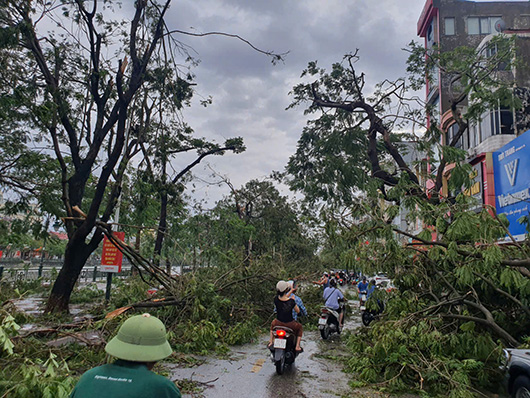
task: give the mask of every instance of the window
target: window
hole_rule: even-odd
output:
[[[487,47],[486,45],[485,54],[487,58],[489,58],[494,57],[497,53],[498,52],[497,45],[495,44],[488,43]]]
[[[489,18],[485,17],[487,18],[480,18],[480,30],[481,34],[489,34],[491,33],[490,24]]]
[[[490,16],[486,17],[467,17],[468,33],[470,35],[485,35],[497,32],[495,31],[495,22],[502,18],[499,16]]]
[[[500,112],[500,134],[514,134],[514,130],[513,115],[511,109],[501,107]]]
[[[430,95],[433,90],[437,90],[439,85],[439,69],[436,65],[432,65],[429,70],[429,75],[430,79],[428,80],[429,94]]]
[[[457,123],[453,123],[448,129],[447,128],[445,145],[450,145],[453,139],[457,134],[459,130],[459,127]],[[461,136],[459,140],[455,143],[455,148],[462,148],[464,139],[463,140],[464,136]]]
[[[493,44],[489,41],[481,51],[486,58],[492,58],[496,56],[499,52],[498,45],[495,43]],[[495,70],[499,71],[503,71],[507,69],[508,68],[508,64],[505,60],[501,61],[499,56],[498,58],[500,59],[496,59],[496,65],[494,69]]]
[[[498,112],[497,111],[493,111],[490,115],[490,125],[491,135],[496,135],[500,134],[500,129],[499,122],[500,124],[499,116],[500,116]]]
[[[480,123],[480,127],[482,135],[482,141],[491,136],[496,135],[514,134],[514,130],[513,115],[512,111],[506,107],[500,107],[490,111],[482,115],[482,119]]]
[[[480,141],[479,132],[480,134],[480,132],[477,125],[473,125],[469,127],[469,136],[470,140],[469,147],[471,148],[475,148],[473,147],[477,146]]]
[[[467,19],[468,25],[468,34],[471,35],[480,34],[479,19],[480,18],[471,17]]]
[[[448,17],[444,19],[445,29],[444,28],[445,35],[455,35],[455,18],[451,17]]]
[[[485,112],[481,117],[480,125],[481,137],[481,142],[485,140],[492,135],[492,131],[490,127],[491,123],[491,113],[489,112]]]
[[[433,48],[436,44],[438,36],[438,27],[434,20],[430,23],[430,24],[427,30],[426,39],[426,47],[429,49]]]

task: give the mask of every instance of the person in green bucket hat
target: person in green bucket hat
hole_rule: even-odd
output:
[[[156,374],[151,371],[156,362],[161,360],[172,354],[172,350],[166,338],[166,329],[163,323],[157,318],[147,314],[129,317],[121,326],[116,336],[108,342],[105,348],[106,352],[117,359],[114,363],[101,366],[91,369],[84,373],[70,395],[71,398],[157,398],[181,398],[180,392],[174,383],[162,376]]]

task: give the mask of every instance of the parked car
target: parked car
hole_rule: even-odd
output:
[[[388,293],[392,292],[392,291],[396,290],[396,288],[390,279],[386,280],[383,280],[381,281],[377,284],[376,285],[379,289],[383,289]]]
[[[376,285],[378,285],[384,282],[390,282],[390,278],[384,273],[379,272],[373,277],[369,279],[371,279],[375,280]]]
[[[530,398],[530,349],[504,349],[505,357],[505,361],[504,366],[506,387],[508,392],[512,398]]]

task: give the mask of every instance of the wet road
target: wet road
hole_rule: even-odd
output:
[[[175,365],[169,365],[172,380],[178,380],[186,379],[197,382],[204,387],[202,394],[184,394],[183,397],[202,397],[231,398],[235,396],[254,397],[308,397],[323,398],[347,395],[351,390],[348,385],[348,376],[341,371],[341,366],[338,361],[325,359],[321,355],[327,353],[340,354],[342,344],[339,336],[335,335],[327,341],[322,341],[318,331],[304,332],[302,343],[305,352],[298,356],[295,363],[280,376],[276,374],[274,365],[271,361],[269,352],[266,348],[268,336],[264,336],[256,343],[234,348],[229,355],[229,359],[209,358],[206,363],[194,368],[180,368]],[[359,315],[352,315],[344,327],[350,330],[354,329],[360,325]]]

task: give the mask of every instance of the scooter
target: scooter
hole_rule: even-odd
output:
[[[364,326],[369,326],[371,322],[379,318],[379,316],[384,310],[384,305],[382,301],[378,300],[377,299],[378,308],[376,309],[367,309],[363,307],[364,309],[361,310],[361,319]]]
[[[293,364],[298,354],[295,350],[296,344],[296,336],[293,330],[287,327],[279,326],[275,326],[273,329],[273,336],[274,338],[273,343],[270,347],[272,361],[275,365],[277,374],[281,375],[284,373],[286,366]]]
[[[367,298],[367,292],[365,291],[361,291],[359,294],[359,300],[360,310],[361,312],[365,310],[366,309],[365,306]]]
[[[319,328],[321,336],[326,341],[332,333],[336,333],[340,334],[341,332],[339,321],[339,313],[335,310],[328,307],[321,307],[321,314],[319,320]]]

